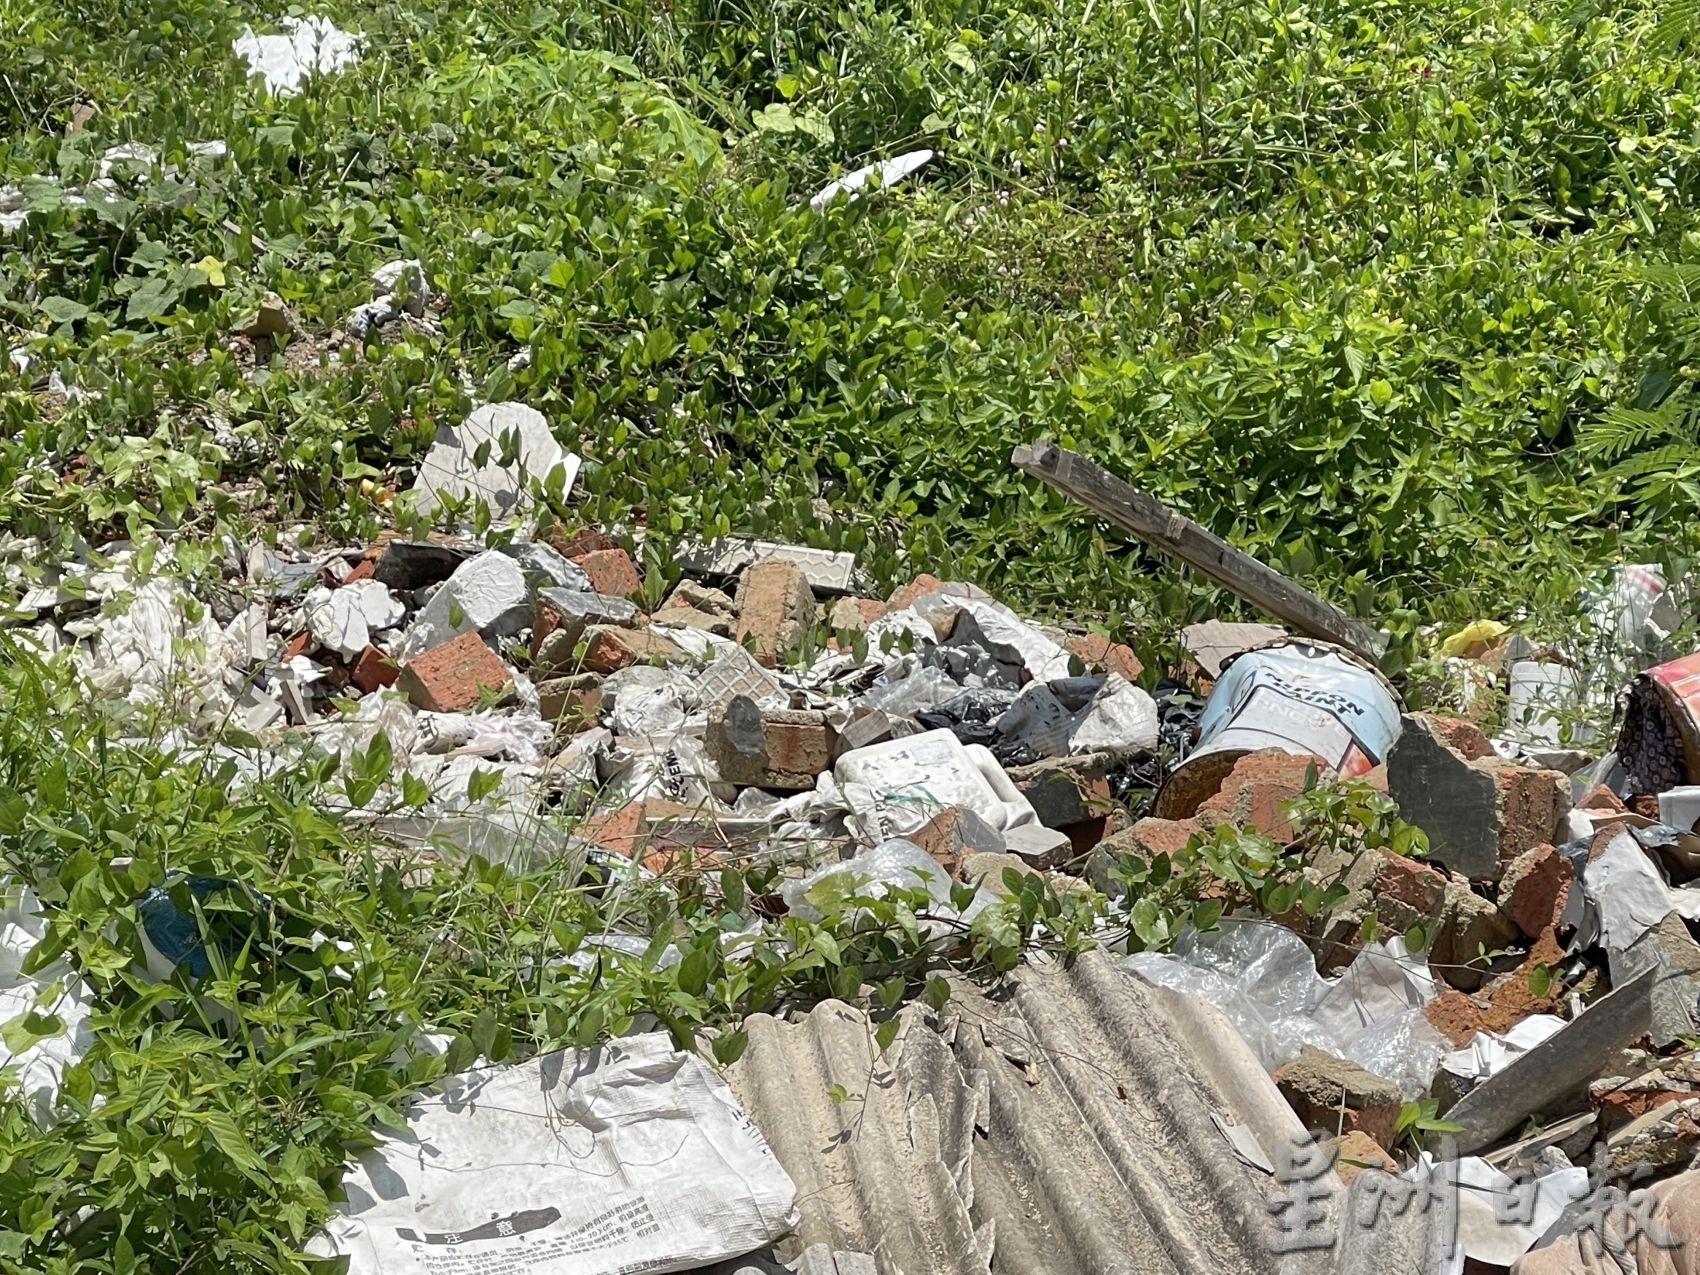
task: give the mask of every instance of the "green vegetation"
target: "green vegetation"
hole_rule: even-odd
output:
[[[0,183],[30,215],[0,234],[0,348],[29,356],[26,373],[0,359],[0,529],[44,541],[24,569],[117,536],[173,531],[191,572],[227,529],[244,537],[305,521],[325,540],[373,535],[435,432],[483,399],[530,402],[588,462],[565,520],[648,530],[649,592],[660,597],[672,538],[740,532],[853,550],[884,585],[926,568],[1156,644],[1182,620],[1232,613],[1236,605],[1098,528],[1006,464],[1013,444],[1055,436],[1403,638],[1407,658],[1419,621],[1572,613],[1578,590],[1614,560],[1680,560],[1695,548],[1698,66],[1677,22],[1652,7],[1374,0],[1356,6],[1167,0],[727,4],[717,0],[425,4],[340,0],[325,12],[365,40],[359,61],[292,96],[271,96],[230,51],[245,26],[274,31],[279,13],[250,3],[0,0]],[[925,892],[823,893],[821,923],[759,919],[772,875],[742,868],[670,893],[486,865],[419,868],[305,803],[333,778],[328,762],[244,786],[225,761],[161,751],[166,722],[117,721],[11,642],[0,653],[0,852],[9,878],[37,880],[50,929],[31,966],[66,958],[95,991],[100,1042],[65,1078],[66,1118],[44,1130],[18,1102],[0,1103],[0,1266],[67,1275],[295,1270],[344,1162],[443,1070],[596,1038],[647,1017],[731,1060],[745,1013],[872,986],[883,1045],[897,1005],[944,994],[943,970],[1006,970],[1029,945],[1084,946],[1103,902],[1022,878],[947,951],[927,940]],[[1277,911],[1325,904],[1297,855],[1249,834],[1221,834],[1134,872],[1124,920],[1143,947],[1222,911],[1196,896],[1207,875]],[[441,329],[397,327],[361,347],[329,340],[381,264],[422,260]],[[141,977],[138,899],[162,886],[215,937],[207,979]],[[1298,815],[1322,845],[1359,840],[1420,854],[1420,839],[1362,790],[1309,793]],[[843,171],[923,146],[938,157],[898,187],[813,212],[808,198]],[[232,337],[273,291],[300,329],[261,367]],[[598,957],[586,938],[612,929],[656,937],[645,957]],[[57,1032],[52,999],[4,1024],[9,1046]],[[194,902],[172,871],[232,878],[253,887]],[[341,783],[371,801],[386,773],[370,751]],[[119,161],[102,187],[102,156],[124,142],[154,147],[161,163]],[[421,1030],[451,1037],[446,1058],[416,1045]],[[1418,1109],[1401,1131],[1441,1128]]]
[[[664,536],[739,530],[852,548],[886,581],[920,564],[984,581],[1018,600],[1152,621],[1222,610],[1222,600],[1107,536],[1005,464],[1012,443],[1057,436],[1357,610],[1392,625],[1533,607],[1564,610],[1600,563],[1686,549],[1694,470],[1664,447],[1692,433],[1672,261],[1688,260],[1695,182],[1695,69],[1653,8],[1497,4],[1470,10],[1416,0],[1360,6],[1177,3],[735,6],[691,2],[666,5],[338,5],[331,16],[367,38],[363,59],[297,96],[271,98],[228,51],[231,38],[268,17],[246,5],[6,9],[0,164],[38,214],[0,243],[0,321],[48,368],[95,394],[59,418],[18,388],[6,396],[5,520],[54,535],[244,520],[216,482],[259,482],[263,500],[343,534],[375,521],[359,481],[399,473],[478,394],[532,402],[587,459],[585,521],[644,520]],[[222,348],[222,334],[275,289],[315,341],[366,295],[374,266],[419,256],[444,304],[443,331],[319,359],[285,357],[251,378]],[[922,145],[940,155],[900,189],[816,215],[807,197],[844,168]],[[153,143],[193,181],[136,165],[119,194],[66,210],[57,187],[86,184],[109,145]],[[186,160],[188,142],[224,139],[227,161]],[[79,102],[98,108],[84,129],[62,135]]]

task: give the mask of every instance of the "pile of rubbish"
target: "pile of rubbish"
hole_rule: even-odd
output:
[[[1598,663],[1583,666],[1496,623],[1437,636],[1447,714],[1409,712],[1400,691],[1357,651],[1279,626],[1210,622],[1181,633],[1185,658],[1152,679],[1127,645],[1030,622],[977,587],[924,576],[875,598],[851,554],[748,540],[677,546],[667,590],[641,572],[628,545],[659,575],[660,547],[640,530],[521,532],[540,479],[565,496],[579,467],[530,407],[488,404],[442,436],[421,465],[414,494],[426,509],[481,496],[499,524],[484,537],[400,537],[326,551],[226,541],[211,574],[175,574],[167,551],[111,544],[39,576],[40,546],[15,539],[0,551],[19,596],[13,637],[46,654],[66,650],[94,693],[169,710],[177,747],[212,749],[247,772],[326,752],[351,762],[384,738],[395,765],[371,801],[327,790],[323,804],[418,856],[586,864],[662,881],[750,862],[782,869],[778,906],[807,919],[813,885],[846,870],[865,883],[924,884],[942,913],[967,920],[1008,892],[1008,873],[1043,875],[1056,890],[1123,892],[1115,866],[1170,855],[1225,826],[1300,843],[1290,806],[1320,779],[1352,779],[1387,795],[1428,840],[1423,857],[1359,840],[1304,847],[1309,881],[1342,888],[1318,914],[1237,912],[1161,951],[1128,951],[1126,925],[1103,936],[1123,975],[1219,1010],[1306,1128],[1321,1130],[1345,1168],[1422,1178],[1436,1163],[1416,1146],[1424,1130],[1445,1131],[1454,1177],[1493,1194],[1523,1182],[1555,1207],[1459,1230],[1450,1264],[1542,1261],[1580,1225],[1569,1205],[1609,1182],[1670,1176],[1700,1155],[1700,942],[1700,653],[1654,664],[1681,619],[1656,571],[1623,571],[1592,608]],[[775,1242],[797,1221],[791,1181],[713,1068],[642,1034],[585,1051],[455,1076],[354,1169],[324,1251],[353,1254],[353,1271],[404,1269],[440,1245],[521,1243],[547,1271],[684,1270]],[[61,1069],[86,1046],[86,1007],[69,972],[18,973],[40,923],[27,901],[7,918],[8,998],[27,1005],[46,979],[61,979],[72,1033],[9,1058],[46,1120]],[[530,1193],[502,1174],[465,1173],[531,1137],[549,1119]],[[1613,709],[1594,670],[1629,665],[1614,750],[1602,751]],[[1273,1149],[1239,1141],[1235,1153],[1268,1169]],[[430,796],[393,812],[404,786]]]

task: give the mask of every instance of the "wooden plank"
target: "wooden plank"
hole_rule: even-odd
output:
[[[1170,510],[1154,497],[1127,484],[1089,460],[1044,440],[1031,447],[1017,447],[1012,455],[1012,464],[1050,485],[1109,522],[1159,548],[1299,632],[1346,647],[1373,663],[1386,651],[1387,638],[1372,627],[1352,617],[1255,558],[1239,550],[1186,517]]]

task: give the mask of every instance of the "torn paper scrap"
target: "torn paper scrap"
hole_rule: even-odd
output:
[[[407,1114],[408,1131],[366,1152],[344,1178],[345,1210],[310,1247],[321,1256],[349,1256],[348,1275],[606,1275],[690,1270],[751,1251],[780,1237],[796,1224],[795,1187],[723,1079],[698,1057],[675,1050],[664,1033],[616,1039],[590,1050],[562,1050],[516,1065],[473,1070],[445,1083],[443,1093],[420,1101]]]

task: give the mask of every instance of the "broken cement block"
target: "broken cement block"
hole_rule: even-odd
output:
[[[734,784],[790,791],[813,790],[817,777],[832,766],[837,734],[822,711],[763,709],[752,699],[737,695],[709,716],[704,745],[724,781]]]
[[[391,596],[389,589],[378,581],[366,579],[334,589],[317,586],[309,592],[303,603],[303,612],[311,635],[321,648],[334,652],[343,659],[353,659],[370,643],[372,635],[400,623],[405,614],[405,608]]]
[[[462,633],[474,631],[492,640],[510,637],[522,630],[531,618],[531,595],[521,567],[499,551],[486,551],[463,563],[434,593],[417,614],[396,649],[402,659],[413,657]]]
[[[532,505],[530,483],[547,483],[557,466],[563,470],[562,496],[570,490],[580,465],[579,457],[563,451],[542,414],[528,406],[512,402],[478,406],[459,426],[443,427],[422,462],[414,487],[419,512],[432,515],[448,500],[481,499],[487,502],[492,516],[499,520],[524,511]]]
[[[1470,719],[1432,714],[1416,714],[1426,722],[1431,731],[1456,752],[1467,760],[1478,760],[1496,757],[1495,752],[1480,727]]]
[[[668,605],[651,615],[652,623],[662,626],[671,626],[693,629],[723,637],[731,637],[733,620],[729,617],[692,608]]]
[[[1286,630],[1277,626],[1249,623],[1208,621],[1183,627],[1180,636],[1180,645],[1197,665],[1204,676],[1213,680],[1219,678],[1223,665],[1235,655],[1286,636]]]
[[[1558,925],[1567,905],[1574,876],[1574,869],[1568,858],[1551,845],[1541,845],[1525,852],[1512,862],[1501,878],[1498,896],[1501,909],[1523,935],[1531,939]]]
[[[629,554],[622,548],[592,550],[576,559],[576,564],[588,578],[594,592],[609,597],[629,599],[638,598],[643,594],[641,578]]]
[[[1598,1128],[1609,1134],[1669,1103],[1686,1103],[1700,1098],[1700,1079],[1691,1060],[1673,1059],[1669,1064],[1637,1076],[1611,1076],[1594,1081],[1589,1087],[1589,1104],[1598,1117]]]
[[[1472,991],[1479,987],[1489,971],[1483,955],[1501,951],[1517,937],[1516,929],[1493,902],[1478,895],[1461,878],[1446,881],[1443,910],[1432,939],[1428,955],[1432,970],[1450,986],[1463,991]]]
[[[416,706],[433,712],[459,712],[476,706],[487,691],[500,691],[511,682],[507,668],[474,631],[466,631],[415,656],[401,667],[398,686]]]
[[[736,606],[732,598],[721,590],[689,579],[680,579],[664,603],[664,608],[686,608],[729,618],[736,617]]]
[[[597,625],[586,630],[584,639],[586,646],[583,667],[585,671],[608,674],[637,663],[678,662],[689,658],[688,653],[660,634],[644,630],[630,630]]]
[[[856,709],[856,716],[840,730],[839,754],[920,732],[923,728],[909,718],[875,709],[864,708]]]
[[[983,887],[993,894],[1002,897],[1009,897],[1012,893],[1003,878],[1005,872],[1012,869],[1023,876],[1040,876],[1039,872],[1018,855],[993,852],[972,852],[963,856],[960,865],[960,878],[966,884]]]
[[[749,652],[740,647],[722,649],[702,672],[697,681],[697,698],[703,710],[710,713],[737,695],[747,695],[763,708],[788,706],[789,698],[774,676],[756,662]]]
[[[1334,1136],[1357,1131],[1384,1145],[1393,1142],[1403,1098],[1397,1084],[1372,1074],[1354,1062],[1340,1059],[1306,1045],[1297,1058],[1279,1067],[1274,1074],[1275,1083],[1307,1129],[1317,1129]]]
[[[1471,761],[1450,746],[1440,728],[1422,715],[1403,718],[1403,730],[1388,755],[1388,788],[1404,819],[1422,828],[1429,838],[1431,859],[1475,880],[1496,879],[1520,853],[1554,839],[1555,830],[1569,808],[1569,783],[1559,772],[1537,771],[1492,757]]]
[[[518,562],[532,587],[538,589],[549,587],[578,592],[591,592],[592,586],[589,576],[577,565],[545,543],[527,541],[501,546],[500,550]]]
[[[740,644],[750,644],[757,662],[768,668],[777,667],[813,626],[814,602],[806,576],[796,564],[783,561],[763,561],[751,566],[741,581],[738,598],[739,613],[736,634]]]
[[[783,562],[801,570],[810,589],[825,594],[847,593],[856,567],[854,554],[763,541],[722,538],[704,544],[683,544],[675,552],[675,561],[685,573],[715,577],[734,577],[756,564],[767,562]]]
[[[1051,868],[1066,862],[1073,857],[1073,843],[1065,832],[1035,823],[1014,826],[1003,831],[1005,843],[1011,853],[1017,854],[1030,864],[1039,868]]]
[[[1651,996],[1651,1039],[1655,1047],[1662,1047],[1681,1037],[1694,1036],[1700,1019],[1697,999],[1700,995],[1700,944],[1696,943],[1679,913],[1673,911],[1623,951],[1608,951],[1610,977],[1614,989],[1647,969],[1655,972]]]
[[[1086,754],[1081,756],[1051,758],[1028,765],[1006,769],[1011,781],[1033,806],[1041,824],[1049,828],[1061,829],[1102,816],[1112,806],[1107,777],[1109,757],[1103,754]]]
[[[532,641],[534,656],[541,654],[544,643],[558,634],[557,651],[563,642],[569,655],[591,625],[626,627],[635,625],[638,618],[637,607],[622,598],[546,587],[538,591],[532,613]]]
[[[1700,1142],[1700,1099],[1667,1102],[1632,1121],[1607,1139],[1611,1172],[1633,1181],[1662,1174],[1678,1166],[1687,1166]]]

